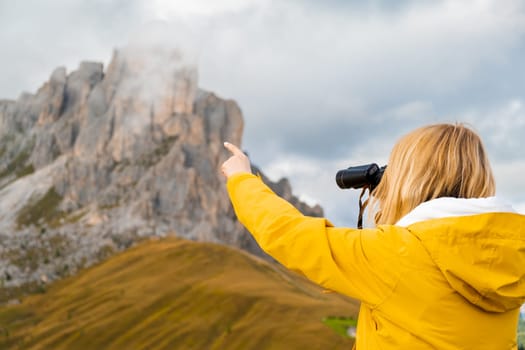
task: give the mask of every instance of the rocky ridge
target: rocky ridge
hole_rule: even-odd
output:
[[[36,94],[23,93],[16,101],[0,100],[0,286],[4,294],[0,300],[6,300],[14,294],[10,291],[27,286],[29,290],[36,290],[49,281],[74,273],[78,268],[90,265],[147,237],[174,235],[198,241],[218,242],[242,248],[256,254],[262,254],[251,237],[237,221],[227,197],[219,167],[228,155],[221,145],[224,139],[241,145],[243,125],[242,112],[235,101],[223,99],[198,87],[197,67],[186,63],[178,51],[157,49],[148,53],[126,48],[115,52],[106,72],[101,63],[82,62],[78,69],[68,74],[65,68],[57,68]],[[308,215],[322,215],[322,209],[301,203],[292,193],[290,185],[285,178],[274,184],[263,177],[273,189]]]

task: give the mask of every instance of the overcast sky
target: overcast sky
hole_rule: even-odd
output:
[[[0,98],[17,98],[22,91],[34,92],[49,76],[56,66],[66,66],[69,72],[85,60],[109,63],[113,48],[121,47],[145,31],[151,40],[182,47],[199,66],[199,86],[222,97],[237,100],[246,120],[242,147],[249,152],[252,160],[274,179],[285,176],[290,179],[294,192],[309,202],[322,204],[328,218],[338,225],[354,225],[357,208],[357,192],[338,189],[334,181],[336,170],[352,165],[374,162],[384,164],[393,145],[405,132],[422,125],[437,122],[467,122],[483,136],[497,177],[498,194],[512,202],[518,210],[525,212],[525,155],[525,2],[521,0],[410,1],[372,0],[287,0],[85,0],[0,0]]]

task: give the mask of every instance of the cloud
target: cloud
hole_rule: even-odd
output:
[[[484,109],[472,108],[462,113],[462,119],[471,124],[474,128],[480,132],[484,139],[490,154],[496,161],[511,161],[519,159],[523,159],[523,135],[525,135],[525,97],[523,98],[513,98],[503,102],[499,105]]]
[[[128,40],[133,29],[143,21],[143,7],[140,0],[115,0],[111,1],[95,0],[91,1],[49,0],[44,1],[32,0],[11,2],[3,2],[0,11],[0,44],[7,49],[2,51],[0,58],[0,73],[2,77],[0,85],[0,97],[5,98],[17,98],[22,91],[34,92],[50,75],[56,66],[67,66],[69,70],[76,68],[81,60],[109,61],[113,47],[122,45]]]
[[[254,6],[261,6],[266,1],[258,0],[224,0],[218,1],[198,0],[186,1],[188,0],[151,0],[146,5],[156,19],[165,20],[172,20],[173,18],[188,17],[192,17],[196,15],[209,16],[215,16],[218,14],[232,12],[238,12]]]
[[[510,74],[501,75],[499,71],[525,72],[521,56],[512,56],[519,50],[524,31],[523,12],[515,2],[507,1],[501,6],[485,1],[466,4],[445,1],[433,6],[408,7],[406,11],[377,13],[369,17],[349,11],[318,13],[312,8],[287,3],[247,14],[228,14],[216,19],[212,36],[201,58],[201,85],[238,101],[247,117],[245,143],[263,163],[269,163],[273,157],[266,146],[268,138],[280,146],[282,151],[297,154],[310,154],[314,157],[337,157],[374,137],[399,136],[408,129],[426,122],[458,120],[457,114],[472,106],[502,103],[501,99],[510,97],[498,95],[498,88],[504,84],[520,88],[524,82]],[[482,82],[485,92],[472,89],[476,82]],[[495,98],[485,98],[493,92]],[[279,133],[274,129],[279,124]]]
[[[515,206],[516,211],[520,213],[525,215],[525,202],[521,203],[519,203],[516,205]]]
[[[366,1],[358,0],[326,0],[321,2],[313,0],[296,0],[296,2],[303,4],[307,3],[311,6],[315,8],[327,11],[339,12],[342,10],[362,11],[367,13],[374,12],[395,12],[406,9],[408,7],[420,6],[432,4],[441,1],[427,0],[400,0],[396,1],[384,0],[370,0]]]
[[[525,158],[523,158],[511,161],[502,161],[498,160],[492,161],[492,167],[496,178],[497,188],[497,194],[505,197],[515,203],[521,203],[525,202],[525,192],[522,190],[523,186],[523,175],[525,172]]]
[[[245,118],[244,146],[255,163],[276,176],[289,176],[295,192],[323,205],[329,215],[342,222],[353,215],[354,193],[338,190],[332,180],[336,169],[366,162],[385,163],[396,140],[413,128],[429,123],[467,121],[479,131],[486,143],[496,174],[500,191],[516,202],[525,202],[519,187],[519,174],[523,166],[522,143],[525,95],[525,5],[521,0],[423,1],[408,0],[396,2],[384,0],[354,1],[331,0],[325,1],[226,0],[222,1],[114,0],[110,1],[29,0],[0,3],[0,45],[10,48],[0,56],[0,97],[16,98],[22,90],[33,91],[46,80],[56,66],[65,65],[71,71],[82,60],[109,61],[113,47],[123,47],[132,37],[184,48],[198,60],[200,86],[239,103]]]

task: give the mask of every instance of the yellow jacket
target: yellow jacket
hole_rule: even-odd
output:
[[[520,307],[525,301],[525,216],[510,212],[492,212],[481,205],[480,214],[440,217],[440,213],[425,213],[424,207],[419,218],[405,218],[397,225],[384,225],[371,229],[335,228],[327,219],[304,216],[290,204],[276,195],[255,175],[243,173],[228,178],[227,188],[238,219],[254,236],[261,248],[288,268],[301,273],[318,284],[361,301],[356,340],[357,350],[380,349],[484,349],[491,350],[516,349],[516,331]]]

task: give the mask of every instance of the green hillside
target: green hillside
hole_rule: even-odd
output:
[[[299,276],[237,250],[220,245],[175,239],[166,239],[143,243],[77,275],[53,284],[44,294],[27,297],[21,304],[0,308],[0,349],[274,349],[350,349],[353,341],[336,333],[321,321],[328,316],[356,316],[357,303],[336,294],[326,294],[319,288]]]
[[[523,316],[523,314],[520,314],[520,317],[518,325],[518,338],[519,350],[523,349],[525,350],[525,319]]]

